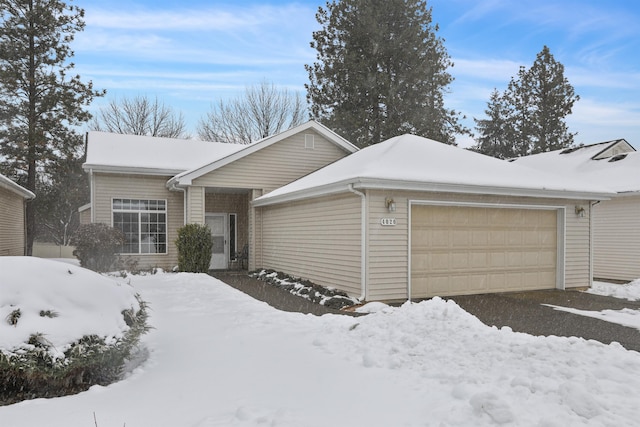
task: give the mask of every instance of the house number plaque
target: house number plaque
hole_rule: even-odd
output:
[[[396,218],[383,218],[380,220],[380,224],[383,226],[393,226],[397,225],[397,223]]]

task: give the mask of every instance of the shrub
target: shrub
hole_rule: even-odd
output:
[[[99,272],[111,271],[115,265],[118,259],[117,253],[120,249],[121,245],[125,242],[125,238],[122,232],[105,224],[95,223],[81,225],[72,237],[71,242],[76,248],[73,253],[80,261],[81,266]]]
[[[54,356],[51,351],[51,344],[43,334],[35,333],[30,336],[26,347],[19,351],[11,352],[0,351],[0,406],[28,399],[63,396],[83,391],[94,385],[107,385],[121,378],[124,365],[138,344],[141,336],[149,330],[147,323],[148,317],[146,303],[136,295],[140,308],[137,312],[132,309],[124,310],[121,314],[129,328],[120,339],[107,341],[102,337],[95,335],[86,335],[75,342],[64,352],[64,357]]]
[[[193,224],[187,224],[179,229],[176,244],[178,251],[178,267],[179,271],[200,273],[204,273],[208,272],[212,254],[212,246],[213,242],[210,230],[207,225]]]

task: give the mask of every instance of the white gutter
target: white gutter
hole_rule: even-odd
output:
[[[361,294],[359,298],[360,301],[363,301],[366,297],[366,251],[366,195],[359,191],[355,190],[353,184],[349,184],[347,188],[351,192],[361,197]]]

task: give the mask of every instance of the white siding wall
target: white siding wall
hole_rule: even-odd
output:
[[[273,269],[323,285],[337,288],[356,296],[360,295],[361,224],[360,220],[361,198],[350,193],[344,196],[330,197],[257,209],[256,240],[258,251],[256,258],[259,268]]]
[[[593,207],[594,247],[594,278],[629,281],[640,278],[640,195],[618,197],[609,201],[603,201]]]
[[[0,256],[20,256],[24,255],[25,244],[24,211],[24,200],[21,196],[3,188],[0,188]]]
[[[147,268],[160,267],[166,269],[170,269],[177,265],[177,251],[174,243],[177,238],[177,231],[184,223],[183,192],[171,192],[166,189],[165,184],[170,177],[134,175],[121,175],[93,173],[94,192],[93,209],[95,209],[95,222],[112,225],[112,198],[149,199],[160,199],[167,200],[167,211],[168,233],[167,238],[168,254],[160,254],[128,255],[126,257],[138,262],[138,268]]]

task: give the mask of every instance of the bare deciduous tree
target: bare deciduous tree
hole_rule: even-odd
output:
[[[227,102],[220,101],[205,117],[200,120],[198,127],[198,135],[201,139],[220,142],[248,144],[275,134],[302,123],[305,118],[306,107],[302,98],[298,93],[292,93],[286,89],[279,89],[272,83],[263,81],[259,84],[245,88],[244,95]]]
[[[102,107],[90,123],[91,130],[125,134],[172,138],[188,138],[185,121],[183,115],[175,112],[172,108],[167,106],[156,98],[152,100],[145,96],[135,96],[137,97],[111,100],[107,106]]]

